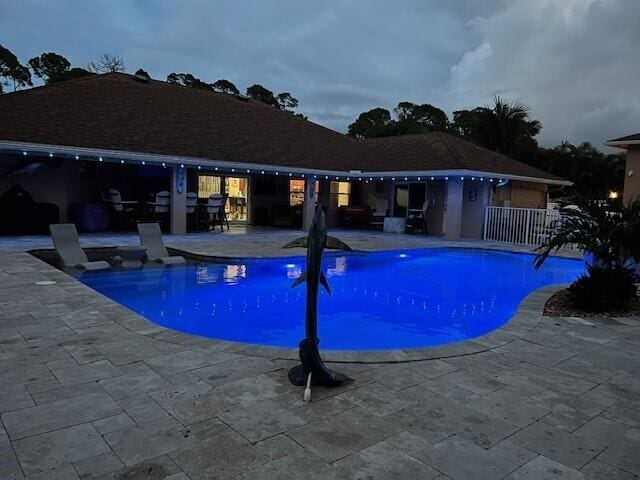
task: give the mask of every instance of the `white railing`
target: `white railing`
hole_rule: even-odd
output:
[[[539,246],[545,242],[556,227],[560,216],[560,210],[503,207],[493,206],[487,206],[485,212],[484,230],[483,239],[530,246]]]

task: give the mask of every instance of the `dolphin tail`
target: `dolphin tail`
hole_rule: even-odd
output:
[[[308,241],[307,237],[301,237],[299,238],[294,240],[284,245],[282,248],[289,248],[302,247],[306,248],[308,245]]]
[[[331,236],[327,236],[326,241],[326,248],[333,249],[342,250],[346,250],[351,251],[352,249],[345,243],[337,238]]]
[[[301,284],[307,280],[307,276],[306,272],[303,272],[294,282],[291,287],[292,288],[297,286]]]
[[[323,272],[320,272],[320,276],[319,281],[320,279],[320,284],[324,287],[328,294],[331,294],[331,289],[327,280],[326,277]]]

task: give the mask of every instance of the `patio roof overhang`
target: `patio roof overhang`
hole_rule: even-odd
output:
[[[194,157],[165,155],[159,154],[58,145],[54,145],[0,140],[0,152],[29,156],[59,157],[78,160],[139,165],[152,165],[165,167],[174,166],[241,175],[255,174],[282,175],[300,178],[311,176],[317,179],[371,181],[378,180],[397,181],[410,180],[417,181],[455,178],[494,181],[513,180],[563,186],[571,186],[572,182],[559,179],[548,179],[500,173],[459,169],[412,171],[361,171],[355,170],[347,171],[314,169],[268,164],[261,164]]]

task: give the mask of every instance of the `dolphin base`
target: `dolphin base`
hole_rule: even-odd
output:
[[[322,386],[333,387],[354,381],[353,379],[341,373],[332,371],[325,365],[320,356],[318,349],[319,340],[316,340],[316,345],[309,348],[307,340],[303,339],[299,345],[299,353],[302,364],[291,368],[288,373],[289,381],[296,386],[306,386],[309,373],[312,373],[311,384],[315,386],[321,385]]]

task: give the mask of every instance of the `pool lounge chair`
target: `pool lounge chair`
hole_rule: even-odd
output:
[[[158,223],[138,223],[138,229],[141,245],[146,248],[146,252],[147,260],[168,265],[171,264],[181,264],[186,262],[183,256],[170,256],[163,242],[161,230]]]
[[[105,261],[89,261],[87,256],[80,246],[78,234],[74,224],[50,224],[49,229],[56,252],[61,260],[64,267],[70,267],[82,270],[94,271],[110,268],[110,264]]]

